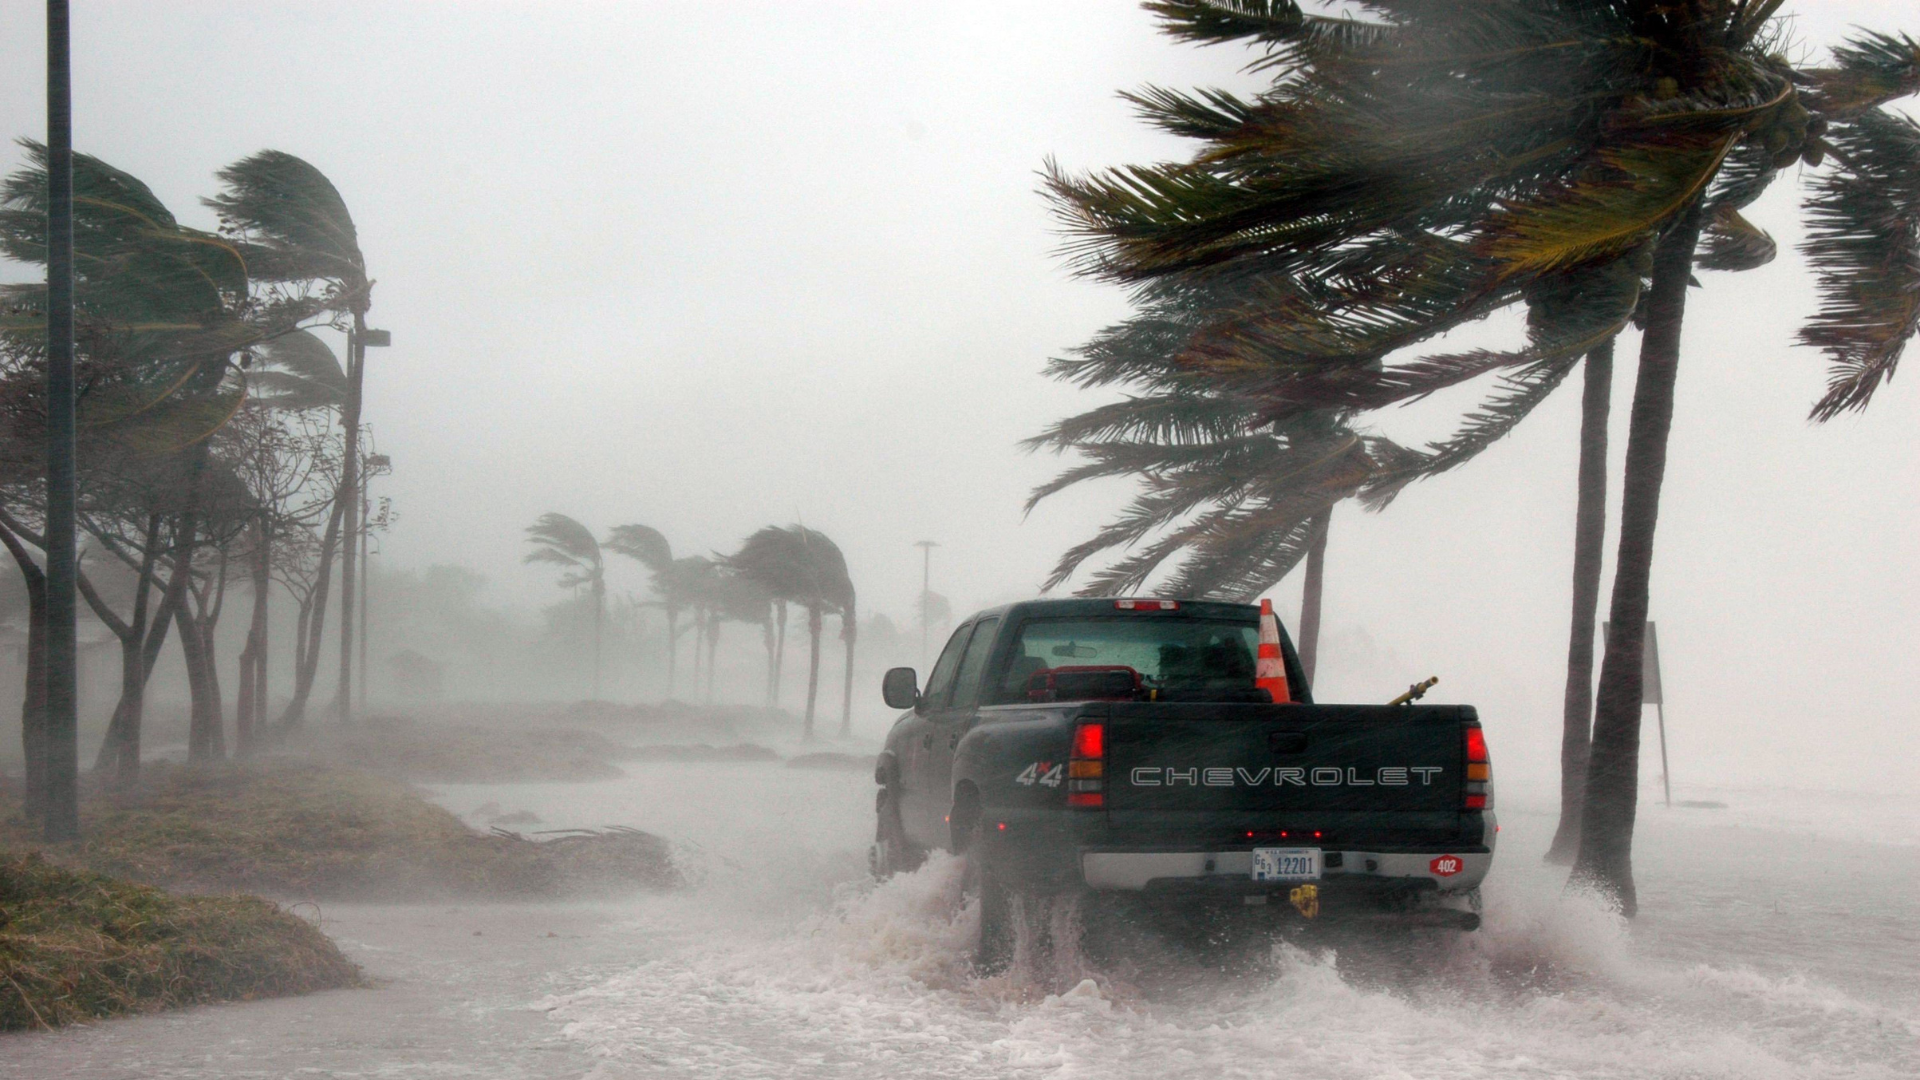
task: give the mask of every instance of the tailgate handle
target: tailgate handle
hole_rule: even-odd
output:
[[[1300,753],[1307,748],[1308,740],[1306,732],[1288,731],[1273,731],[1268,734],[1268,745],[1271,752],[1278,754]]]

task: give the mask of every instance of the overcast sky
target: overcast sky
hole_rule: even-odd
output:
[[[267,146],[302,155],[331,176],[352,208],[377,286],[371,320],[395,336],[369,363],[367,415],[397,472],[380,483],[402,516],[385,546],[395,566],[455,562],[486,574],[498,603],[529,607],[556,597],[551,569],[520,566],[523,526],[552,509],[603,528],[632,520],[660,527],[680,554],[730,548],[759,525],[803,521],[842,543],[866,606],[905,619],[919,581],[918,539],[936,539],[935,585],[963,609],[1031,594],[1057,556],[1121,504],[1124,485],[1069,493],[1022,521],[1022,497],[1060,462],[1021,454],[1015,442],[1097,399],[1043,379],[1043,363],[1126,313],[1121,295],[1065,273],[1035,175],[1049,154],[1078,169],[1179,155],[1182,146],[1139,125],[1114,91],[1150,83],[1245,86],[1241,52],[1174,45],[1131,3],[836,4],[320,3],[81,3],[75,4],[75,144],[144,179],[187,222],[213,225],[198,203],[220,166]],[[1757,273],[1713,275],[1691,296],[1652,600],[1666,659],[1677,776],[1883,788],[1920,780],[1915,503],[1920,400],[1911,373],[1882,392],[1869,413],[1814,427],[1804,417],[1824,383],[1819,355],[1790,343],[1813,300],[1805,268],[1790,254]],[[1477,703],[1508,754],[1535,774],[1552,769],[1566,644],[1578,378],[1511,438],[1463,471],[1416,487],[1380,517],[1343,509],[1333,525],[1322,695],[1374,701],[1429,673],[1442,675],[1441,699]],[[15,134],[43,136],[42,4],[5,0],[0,9],[0,104]],[[1912,3],[1802,2],[1795,38],[1812,55],[1856,23],[1920,33]],[[1436,433],[1467,398],[1455,394],[1378,422],[1401,438]],[[1794,184],[1783,183],[1750,215],[1790,249],[1798,237]],[[1628,335],[1615,396],[1615,490],[1637,343]],[[1517,341],[1516,327],[1500,322],[1469,331],[1483,341]]]

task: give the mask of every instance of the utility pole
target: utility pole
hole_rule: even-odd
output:
[[[343,517],[341,641],[337,706],[341,723],[351,723],[355,712],[352,699],[355,623],[356,561],[362,533],[359,440],[363,401],[365,355],[367,347],[390,345],[391,332],[366,327],[363,297],[354,313],[353,328],[349,336],[347,393],[342,412],[344,441],[341,490],[338,497],[345,500]]]
[[[920,617],[922,636],[921,661],[922,667],[926,664],[929,644],[930,586],[930,562],[931,550],[941,545],[931,540],[922,540],[913,545],[923,550],[923,586],[920,598]]]
[[[348,344],[347,394],[342,411],[344,441],[341,488],[338,496],[343,500],[340,658],[336,699],[340,723],[350,724],[353,719],[352,679],[353,675],[357,553],[360,520],[359,439],[365,348],[363,340],[366,329],[364,311],[355,309]]]
[[[45,527],[46,684],[44,757],[45,793],[44,836],[51,844],[78,839],[77,666],[75,586],[75,523],[77,499],[75,426],[74,309],[70,25],[68,0],[47,0],[47,130],[48,182],[47,258],[47,503]]]

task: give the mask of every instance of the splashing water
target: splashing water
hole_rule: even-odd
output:
[[[1060,901],[1024,920],[1051,933],[1025,936],[1008,975],[978,978],[967,963],[978,914],[960,895],[961,861],[938,853],[919,872],[874,885],[861,873],[871,793],[848,780],[745,765],[663,768],[594,789],[512,789],[548,820],[616,820],[687,838],[702,881],[690,894],[639,902],[635,922],[663,944],[659,954],[590,987],[539,1002],[568,1038],[592,1050],[601,1076],[1248,1077],[1293,1074],[1321,1077],[1909,1077],[1920,1074],[1920,974],[1913,849],[1804,842],[1753,829],[1646,820],[1639,843],[1643,914],[1633,927],[1593,897],[1570,893],[1538,856],[1553,822],[1544,815],[1510,814],[1506,846],[1486,892],[1485,924],[1478,934],[1376,929],[1278,935],[1241,929],[1208,943],[1125,924],[1101,949],[1037,948],[1041,936],[1068,943],[1102,917],[1093,906]],[[502,797],[500,788],[442,789],[450,806]],[[1767,869],[1782,851],[1792,851],[1800,872],[1785,879]],[[723,796],[751,789],[751,804]]]

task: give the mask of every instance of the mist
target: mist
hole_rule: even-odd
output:
[[[1315,700],[1377,704],[1434,675],[1429,701],[1474,705],[1495,751],[1504,830],[1479,945],[1438,945],[1430,963],[1367,941],[1276,945],[1253,970],[1160,943],[979,981],[966,969],[961,857],[938,852],[916,873],[868,882],[874,761],[897,717],[878,689],[887,668],[928,670],[955,627],[979,609],[1035,598],[1057,560],[1121,508],[1135,481],[1102,480],[1023,506],[1071,460],[1019,445],[1061,417],[1122,396],[1048,379],[1044,366],[1135,310],[1127,290],[1074,274],[1041,184],[1046,162],[1077,171],[1189,157],[1193,143],[1148,127],[1116,92],[1145,86],[1261,88],[1241,49],[1176,44],[1135,4],[282,3],[78,4],[74,7],[74,147],[140,177],[186,226],[214,230],[215,170],[266,148],[290,151],[326,173],[351,209],[388,347],[368,352],[364,412],[373,446],[394,464],[368,491],[393,509],[368,559],[364,727],[426,740],[579,739],[619,776],[480,780],[495,765],[398,778],[476,831],[518,812],[551,829],[633,827],[670,842],[689,887],[663,896],[459,897],[429,933],[416,908],[343,895],[322,923],[386,989],[194,1010],[148,1053],[157,1017],[30,1037],[0,1053],[0,1075],[186,1074],[197,1041],[226,1045],[238,1010],[255,1009],[270,1057],[293,1066],[415,1075],[439,1058],[483,1075],[1135,1075],[1263,1075],[1285,1066],[1334,1075],[1900,1075],[1919,1014],[1912,895],[1920,707],[1909,684],[1920,633],[1920,448],[1913,376],[1892,380],[1866,410],[1812,423],[1827,368],[1794,334],[1817,306],[1793,168],[1744,214],[1771,232],[1780,257],[1742,274],[1707,272],[1690,292],[1651,587],[1672,795],[1720,808],[1686,817],[1655,805],[1663,780],[1651,708],[1640,746],[1642,919],[1630,926],[1540,862],[1558,807],[1580,412],[1574,379],[1470,466],[1414,484],[1377,514],[1344,502],[1332,518]],[[591,604],[550,565],[528,561],[528,525],[564,513],[599,536],[630,522],[657,528],[679,556],[728,557],[761,527],[800,525],[832,537],[859,597],[849,735],[841,737],[842,626],[825,616],[817,722],[822,739],[800,738],[808,665],[805,612],[788,621],[775,696],[760,625],[728,621],[696,683],[691,632],[673,645],[653,572],[609,553],[596,694]],[[0,0],[0,109],[21,137],[44,138],[44,8]],[[1786,54],[1810,63],[1859,25],[1920,33],[1910,4],[1836,0],[1791,6]],[[79,718],[83,770],[104,738],[121,686],[114,636],[82,606]],[[178,647],[167,644],[147,691],[148,760],[185,765],[190,688]],[[1366,418],[1369,430],[1412,447],[1442,438],[1491,384],[1484,378]],[[1639,330],[1624,331],[1614,378],[1605,598],[1610,592]],[[0,701],[25,693],[26,590],[15,574],[0,585]],[[337,760],[330,709],[339,664],[337,611],[329,614],[309,718],[315,760]],[[294,682],[295,605],[279,599],[268,623],[268,714],[278,715]],[[1510,347],[1525,328],[1507,311],[1423,344],[1427,352]],[[238,584],[213,646],[228,681],[249,633]],[[474,1027],[420,1022],[454,1001],[500,1023],[473,1052]],[[0,772],[21,769],[21,722],[0,709]],[[1302,611],[1300,573],[1267,592],[1289,627]],[[920,618],[924,540],[946,617]],[[401,1042],[364,1055],[334,1046],[362,1025]],[[1772,957],[1741,941],[1739,920],[1786,937]],[[1270,1034],[1297,1027],[1355,1047],[1345,1055]],[[1756,865],[1806,857],[1808,876],[1767,882]],[[1623,1010],[1605,1034],[1555,1010]],[[302,1042],[300,1009],[318,1009],[327,1050]],[[1495,1050],[1416,1052],[1464,1036]],[[41,268],[5,263],[0,280],[33,282]],[[261,1065],[236,1051],[205,1076]],[[744,745],[772,755],[759,765],[719,754]]]

